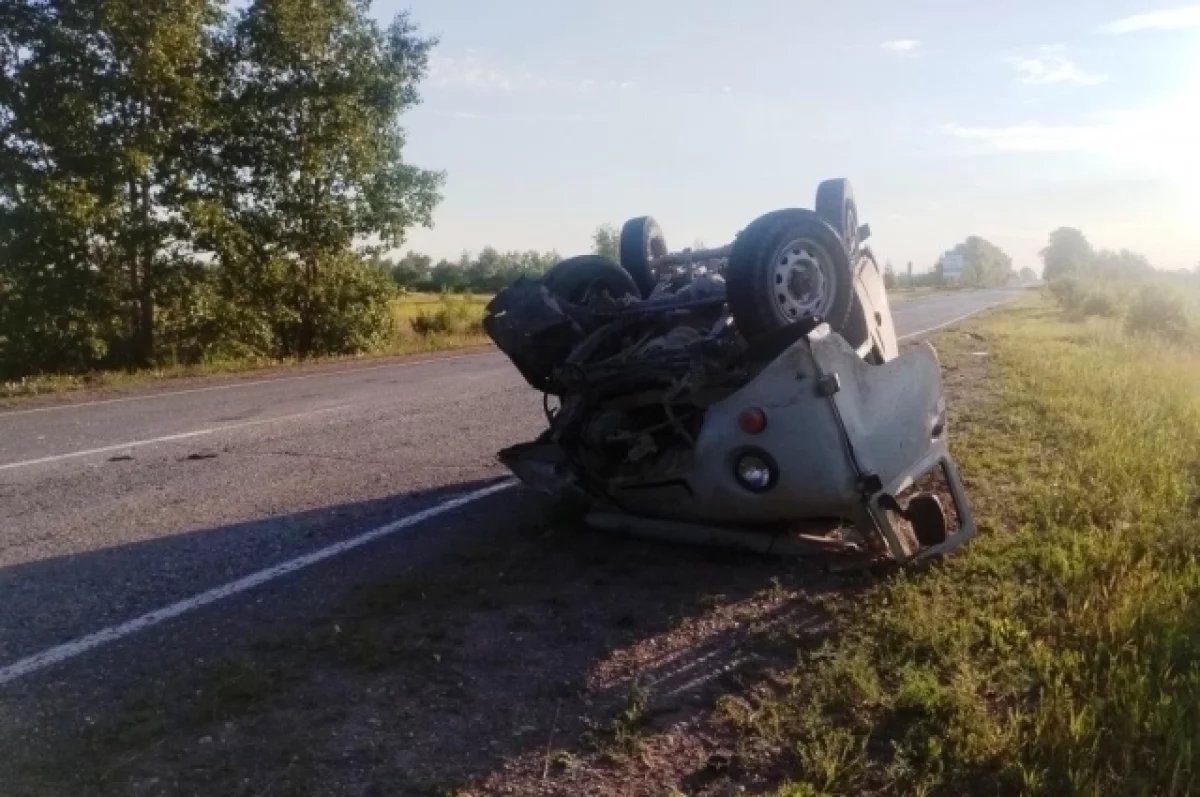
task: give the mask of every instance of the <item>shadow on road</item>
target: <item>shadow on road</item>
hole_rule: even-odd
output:
[[[28,680],[0,702],[0,774],[14,794],[430,795],[455,793],[572,794],[662,794],[674,786],[693,794],[718,794],[738,776],[727,764],[734,733],[713,716],[719,697],[771,688],[774,671],[829,631],[820,596],[857,587],[808,563],[617,539],[587,531],[522,490],[493,495],[413,534],[374,544]],[[440,490],[237,525],[14,568],[0,573],[0,590],[30,589],[27,599],[66,583],[83,594],[107,574],[140,571],[170,579],[173,564],[249,539],[280,545],[279,560],[296,554],[283,542],[304,530],[316,541],[335,523],[343,533],[376,526],[446,498]],[[789,759],[777,751],[759,751],[787,770]],[[117,613],[141,611],[136,594]]]

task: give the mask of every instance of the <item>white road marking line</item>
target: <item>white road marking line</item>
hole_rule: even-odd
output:
[[[221,432],[263,425],[279,421],[293,420],[301,418],[340,410],[349,405],[342,404],[338,406],[251,421],[229,424],[154,438],[132,441],[79,451],[4,464],[0,464],[0,471],[8,470],[116,451],[124,450],[140,446],[177,441],[214,434]]]
[[[922,335],[937,331],[985,311],[1002,305],[1007,303],[1010,299],[1006,299],[982,307],[937,325],[898,337],[897,340],[902,341]]]
[[[53,665],[63,662],[99,647],[147,629],[200,608],[238,594],[388,536],[517,485],[516,479],[507,480],[457,497],[347,540],[260,571],[117,625],[108,627],[83,637],[45,650],[0,668],[0,686]]]
[[[491,354],[495,352],[487,351],[436,358],[432,358],[359,368],[325,371],[318,373],[290,376],[284,376],[225,384],[140,395],[31,408],[22,410],[0,411],[0,419],[21,415],[102,405],[152,400],[159,398],[263,385],[272,383],[297,381],[346,374],[352,374],[441,362],[452,361]]]

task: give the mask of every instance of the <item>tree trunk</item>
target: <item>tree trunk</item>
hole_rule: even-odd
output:
[[[141,215],[140,224],[143,231],[142,272],[141,293],[138,300],[140,321],[139,328],[139,357],[143,364],[150,364],[154,358],[154,281],[152,273],[156,250],[154,237],[151,231],[151,188],[149,174],[142,177],[141,192]]]
[[[137,236],[127,233],[126,256],[128,262],[129,276],[129,336],[128,349],[124,357],[127,365],[141,365],[140,338],[141,314],[139,298],[142,294],[142,282],[139,264],[140,252]],[[138,206],[139,193],[136,179],[131,178],[128,185],[130,214],[132,215]]]

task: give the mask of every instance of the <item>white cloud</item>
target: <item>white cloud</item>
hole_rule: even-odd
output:
[[[561,91],[571,93],[590,93],[600,85],[598,81],[588,78],[553,77],[545,74],[536,74],[529,70],[493,60],[475,51],[469,50],[463,56],[431,55],[429,80],[434,86],[495,92],[536,91]],[[606,85],[616,89],[620,84],[610,81]]]
[[[431,55],[429,81],[435,87],[465,89],[487,92],[557,92],[576,95],[590,95],[602,90],[608,92],[625,92],[638,87],[634,81],[609,78],[602,80],[586,75],[573,77],[565,75],[556,76],[544,73],[535,73],[528,69],[494,60],[474,50],[467,50],[462,56]]]
[[[441,86],[457,86],[475,89],[486,89],[502,91],[510,91],[518,84],[525,87],[531,79],[535,84],[537,79],[527,73],[511,72],[491,63],[473,52],[461,57],[453,57],[434,55],[430,58],[430,80],[433,84]]]
[[[589,114],[542,112],[500,114],[460,110],[447,110],[434,108],[424,111],[435,116],[464,121],[508,122],[523,123],[531,122],[538,123],[567,123],[604,121],[604,117]]]
[[[1200,27],[1200,5],[1187,6],[1134,15],[1111,22],[1101,28],[1100,32],[1108,34],[1119,35],[1150,30],[1173,30]]]
[[[922,44],[920,41],[912,39],[898,39],[882,42],[881,47],[885,50],[895,53],[913,55],[918,52]]]
[[[1076,153],[1097,158],[1099,163],[1145,177],[1166,180],[1194,197],[1200,211],[1200,151],[1194,145],[1194,131],[1200,124],[1200,108],[1193,101],[1200,80],[1161,100],[1141,106],[1090,114],[1061,124],[1031,121],[999,126],[952,124],[943,126],[943,133],[964,142],[976,144],[985,151],[1016,153]]]
[[[1064,49],[1060,46],[1046,46],[1039,49],[1037,55],[1008,58],[1008,62],[1017,72],[1022,83],[1036,85],[1060,84],[1083,85],[1095,85],[1106,81],[1104,76],[1087,72],[1066,57]]]
[[[995,150],[1013,152],[1068,152],[1104,150],[1112,141],[1112,131],[1103,125],[1052,125],[1036,122],[1029,122],[999,127],[975,127],[951,124],[943,126],[943,132],[956,138],[980,142]]]

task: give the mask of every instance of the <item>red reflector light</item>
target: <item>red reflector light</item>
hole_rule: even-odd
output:
[[[743,410],[739,416],[738,420],[739,428],[744,432],[748,434],[759,434],[765,430],[767,425],[767,419],[763,410],[755,407]]]

